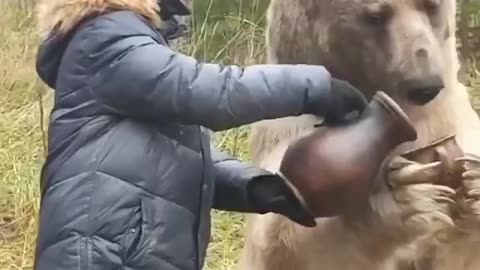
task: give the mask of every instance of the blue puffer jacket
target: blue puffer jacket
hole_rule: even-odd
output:
[[[149,270],[201,270],[210,235],[210,208],[233,211],[260,212],[247,199],[245,188],[251,177],[268,173],[218,152],[210,146],[208,133],[201,128],[219,131],[265,119],[297,115],[301,113],[309,97],[329,93],[330,75],[324,68],[316,66],[288,65],[279,66],[259,65],[246,68],[200,63],[194,59],[170,50],[165,37],[143,17],[132,11],[125,10],[106,13],[87,19],[65,35],[52,35],[42,43],[38,55],[37,68],[39,75],[55,92],[55,101],[50,121],[48,157],[42,172],[42,195],[39,234],[35,270],[88,270],[126,269]]]

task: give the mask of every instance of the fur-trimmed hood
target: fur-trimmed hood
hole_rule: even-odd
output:
[[[72,30],[81,22],[93,16],[99,15],[115,11],[130,11],[142,17],[150,23],[150,27],[154,28],[168,41],[184,35],[188,32],[188,26],[177,20],[177,16],[183,16],[191,13],[188,8],[181,0],[162,0],[161,5],[161,11],[158,0],[40,0],[38,7],[38,25],[40,29],[43,40],[39,47],[36,64],[37,73],[47,85],[53,89],[55,88],[57,74],[59,70],[62,59],[70,39],[75,31]],[[123,29],[117,29],[119,32]]]
[[[160,26],[160,19],[159,15],[160,9],[157,0],[40,0],[38,6],[38,25],[40,32],[43,37],[47,36],[54,28],[58,31],[62,32],[66,32],[73,28],[78,22],[87,16],[96,13],[103,13],[107,11],[118,10],[131,10],[143,16],[155,26]]]

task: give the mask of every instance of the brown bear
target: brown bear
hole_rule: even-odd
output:
[[[415,266],[435,266],[437,258],[456,260],[442,250],[450,244],[439,244],[439,232],[448,233],[456,232],[452,201],[455,191],[450,188],[434,184],[431,175],[437,176],[443,164],[421,164],[401,158],[398,154],[424,145],[448,134],[455,133],[457,142],[465,153],[480,154],[480,121],[470,104],[466,88],[458,82],[457,73],[459,66],[456,48],[455,27],[456,2],[452,0],[272,0],[268,11],[267,58],[269,63],[295,63],[322,64],[336,77],[349,81],[370,97],[378,90],[384,91],[394,98],[414,123],[418,133],[417,141],[400,145],[387,160],[377,180],[378,186],[372,192],[368,208],[354,216],[318,218],[316,228],[304,228],[276,214],[252,215],[248,216],[246,242],[240,265],[241,270],[304,270],[335,269],[339,270],[410,269]],[[310,132],[319,120],[310,115],[258,122],[252,126],[251,149],[253,160],[257,165],[272,171],[277,171],[284,151],[290,142]],[[471,194],[480,184],[480,179],[465,176],[463,193],[458,193],[461,201],[469,201],[459,205],[467,210],[466,235],[478,234],[473,228],[480,225],[472,209],[480,209],[476,199],[465,200],[465,194]],[[473,249],[474,244],[462,242]],[[466,253],[461,259],[468,260]],[[451,242],[460,238],[453,236]]]

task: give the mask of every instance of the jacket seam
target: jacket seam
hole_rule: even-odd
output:
[[[91,223],[92,222],[91,218],[91,214],[92,208],[91,210],[92,202],[91,204],[92,195],[87,195],[87,201],[85,206],[87,211],[86,215],[87,223],[87,235],[89,236],[93,235],[92,227],[93,227]],[[94,175],[98,170],[100,165],[99,158],[100,148],[96,148],[94,151],[94,161],[93,163],[94,165],[87,177],[90,177]],[[89,185],[90,185],[88,194],[93,194],[95,185],[94,185],[93,181],[89,181]],[[106,137],[104,136],[103,136],[96,142],[100,145],[102,145]]]
[[[138,185],[136,185],[121,178],[102,171],[100,170],[96,170],[96,173],[98,173],[109,177],[117,181],[120,181],[126,184],[139,189],[143,191],[145,193],[153,197],[158,198],[159,198],[176,206],[187,211],[192,217],[195,217],[195,213],[192,212],[192,211],[185,207],[173,201],[169,200],[158,194],[155,194]]]

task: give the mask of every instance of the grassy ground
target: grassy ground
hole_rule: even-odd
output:
[[[0,139],[0,270],[31,269],[36,235],[36,220],[38,208],[39,172],[43,161],[44,153],[43,135],[41,126],[51,107],[51,92],[37,78],[34,67],[37,40],[33,25],[33,17],[26,12],[4,7],[0,0],[0,9],[3,13],[0,17]],[[242,19],[232,16],[226,16],[223,20],[205,21],[196,26],[197,32],[193,35],[192,40],[182,51],[202,58],[231,63],[249,64],[263,61],[263,30],[255,21]],[[210,249],[206,268],[210,270],[230,270],[236,262],[242,243],[243,216],[237,214],[215,212],[213,222],[215,229],[212,234],[213,241]],[[244,158],[249,158],[244,148],[247,134],[246,129],[236,129],[223,133],[217,134],[218,146],[224,150]],[[42,107],[46,116],[42,117]]]
[[[31,269],[36,235],[36,217],[38,209],[38,174],[43,161],[44,152],[41,103],[47,115],[51,104],[50,91],[38,80],[34,69],[34,65],[37,39],[32,26],[32,17],[27,13],[3,7],[0,1],[1,14],[0,19],[0,141],[0,270]],[[195,55],[200,58],[229,63],[249,64],[263,62],[264,57],[263,28],[258,25],[257,21],[261,16],[246,16],[241,19],[237,16],[223,16],[221,20],[209,21],[196,26],[196,33],[184,51]],[[210,270],[230,270],[236,264],[243,241],[243,216],[237,214],[214,212],[214,228],[206,268]],[[249,159],[245,146],[248,130],[243,128],[218,134],[218,144],[220,148],[244,159]]]

